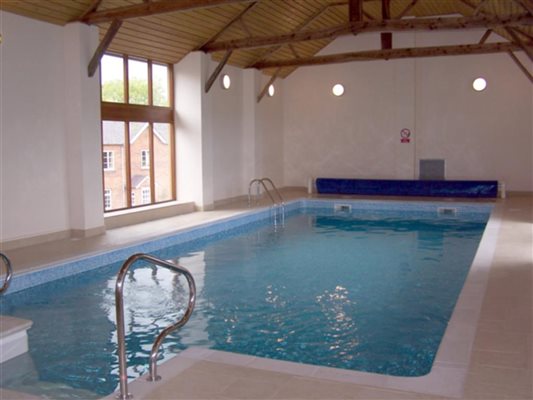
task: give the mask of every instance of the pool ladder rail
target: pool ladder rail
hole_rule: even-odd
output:
[[[277,220],[277,208],[281,209],[281,214],[282,222],[284,221],[285,207],[284,199],[279,191],[271,179],[267,177],[262,178],[256,178],[251,180],[249,184],[248,191],[248,207],[252,207],[252,189],[255,183],[256,185],[255,205],[257,203],[260,192],[261,185],[273,204],[274,218],[274,222],[278,221]],[[276,195],[277,199],[273,196],[271,192],[265,183],[267,182]]]
[[[10,283],[12,279],[13,272],[10,260],[9,259],[6,255],[0,252],[0,259],[2,260],[6,267],[6,273],[2,287],[0,289],[0,295],[2,295],[6,292],[9,287]]]
[[[159,266],[184,275],[187,281],[189,288],[189,297],[187,309],[181,319],[174,324],[164,329],[157,337],[151,349],[148,381],[157,381],[161,379],[157,374],[157,357],[160,345],[166,336],[170,333],[186,324],[192,313],[195,305],[196,295],[196,288],[194,279],[192,275],[186,268],[170,262],[162,260],[147,254],[139,253],[131,256],[125,261],[118,274],[115,289],[118,345],[120,389],[120,392],[117,398],[123,400],[130,399],[134,396],[128,393],[127,382],[127,365],[126,360],[125,337],[124,307],[123,298],[123,286],[126,275],[130,267],[139,260],[147,261]]]

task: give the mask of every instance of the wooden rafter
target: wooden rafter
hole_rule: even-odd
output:
[[[352,22],[358,22],[363,20],[363,0],[349,0],[349,21]]]
[[[418,2],[418,0],[412,0],[410,4],[395,18],[400,19],[402,18],[410,12]]]
[[[337,2],[335,3],[330,3],[323,6],[313,14],[296,27],[293,33],[300,32],[316,20],[327,10],[331,7],[347,4],[344,2]],[[257,59],[251,64],[248,66],[253,66],[255,63],[268,57],[283,47],[283,45],[276,45],[267,50],[259,59]]]
[[[331,38],[352,33],[395,31],[428,30],[485,28],[492,29],[500,27],[513,27],[533,24],[533,17],[528,15],[519,15],[515,16],[500,17],[488,16],[464,17],[421,18],[417,19],[375,21],[349,22],[325,29],[310,31],[300,31],[287,34],[239,39],[211,43],[203,46],[202,50],[206,52],[212,52],[231,49],[253,48],[285,44],[294,42],[325,39]]]
[[[392,33],[390,32],[383,32],[380,34],[381,38],[381,45],[382,49],[391,49],[392,47]],[[390,20],[391,18],[390,7],[390,0],[382,0],[382,6],[381,4],[382,14],[382,19],[383,21]]]
[[[516,3],[520,5],[523,9],[533,15],[533,2],[526,0],[515,0]]]
[[[174,0],[160,0],[156,2],[141,3],[133,5],[104,10],[91,12],[79,21],[92,24],[107,22],[117,19],[123,20],[126,19],[141,17],[171,12],[211,7],[233,3],[248,2],[251,0],[182,0],[178,1]]]
[[[198,48],[195,50],[202,50],[202,47],[206,45],[214,42],[228,29],[235,23],[240,20],[243,16],[257,6],[258,2],[257,1],[251,3],[229,21],[217,33],[211,37],[204,43]]]
[[[223,58],[219,63],[215,70],[212,74],[207,81],[205,85],[205,92],[208,93],[214,82],[228,61],[232,53],[232,50],[227,50]]]
[[[514,43],[516,44],[525,51],[530,60],[533,61],[533,46],[525,44],[513,29],[509,28],[505,28],[506,32],[510,35]]]
[[[475,16],[479,14],[482,10],[487,1],[488,0],[481,0],[480,2],[474,10],[473,15]]]
[[[509,51],[508,53],[509,55],[521,70],[528,78],[533,84],[533,77],[526,67],[522,64],[518,58],[516,57],[512,51]]]
[[[300,58],[300,56],[297,52],[293,45],[294,44],[289,44],[288,46],[292,53],[295,58]]]
[[[474,13],[476,9],[476,6],[469,1],[471,0],[458,0],[462,3],[471,9],[472,9]],[[526,32],[522,30],[518,29],[519,25],[517,27],[516,25],[517,31],[517,32],[525,36],[529,37],[530,35]],[[479,10],[479,14],[481,14],[487,16],[491,16],[493,15],[489,13],[482,10]],[[523,0],[530,3],[532,3],[532,0]],[[529,24],[523,24],[526,25],[531,25],[531,23],[527,23]],[[530,17],[533,14],[529,13]],[[490,28],[496,28],[494,27],[487,27]]]
[[[357,61],[387,60],[396,59],[459,55],[480,54],[486,54],[513,51],[520,50],[520,46],[507,42],[501,43],[479,44],[460,45],[429,47],[380,50],[375,50],[310,57],[290,60],[272,61],[267,61],[255,64],[255,68],[259,69],[308,66],[341,63]]]
[[[122,24],[122,20],[114,20],[111,24],[106,33],[95,52],[89,63],[88,68],[88,76],[91,77],[94,75],[102,57],[120,28]]]
[[[484,44],[490,35],[491,35],[492,31],[491,29],[488,29],[483,35],[479,42],[479,44]]]
[[[88,15],[96,11],[102,1],[103,0],[92,0],[90,4],[84,12],[77,18],[74,20],[82,20]]]
[[[281,68],[278,68],[271,77],[270,79],[263,88],[258,96],[257,101],[258,104],[261,100],[266,94],[271,84],[275,83],[274,82],[277,78],[281,70]]]

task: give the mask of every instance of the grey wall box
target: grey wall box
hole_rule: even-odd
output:
[[[419,180],[445,180],[445,159],[419,159]]]

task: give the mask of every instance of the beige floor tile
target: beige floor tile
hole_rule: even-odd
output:
[[[280,399],[358,399],[362,388],[352,384],[331,382],[322,380],[295,377],[290,380],[282,387],[278,389],[273,398]]]
[[[532,369],[532,361],[529,352],[522,352],[514,353],[482,350],[475,350],[472,355],[471,360],[472,365],[479,366],[488,366],[508,368],[528,369]]]
[[[474,343],[474,350],[483,350],[516,353],[525,353],[529,350],[528,345],[528,333],[520,333],[500,331],[484,331],[480,330],[477,333]]]

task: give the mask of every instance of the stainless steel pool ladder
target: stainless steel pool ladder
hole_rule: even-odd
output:
[[[11,263],[9,259],[5,254],[1,253],[0,254],[0,259],[2,260],[6,267],[6,273],[2,287],[0,289],[0,295],[5,293],[7,290],[10,284],[12,277],[13,272],[12,269]]]
[[[274,205],[279,205],[284,206],[284,200],[281,194],[273,182],[270,178],[264,177],[266,178],[256,178],[251,180],[249,184],[248,191],[248,206],[251,207],[251,191],[254,183],[257,183],[257,190],[259,195],[259,185],[262,185],[265,191],[270,199]],[[265,182],[269,183],[271,187],[274,191],[279,200],[277,201],[272,195],[268,188],[265,184]]]
[[[252,179],[249,184],[248,191],[248,206],[251,207],[252,203],[252,196],[251,194],[253,185],[257,184],[256,202],[259,195],[260,185],[263,186],[265,192],[273,203],[273,215],[274,225],[277,226],[278,220],[278,209],[282,210],[281,211],[281,224],[284,224],[285,208],[284,200],[281,194],[273,182],[270,178],[264,177],[266,178],[260,178]],[[264,182],[267,182],[273,190],[277,196],[278,200],[276,200],[267,186]]]
[[[184,275],[188,283],[189,289],[189,297],[187,309],[181,319],[174,324],[164,329],[157,337],[152,347],[150,358],[149,374],[148,381],[157,381],[161,379],[157,374],[157,357],[159,348],[162,342],[167,335],[174,330],[183,326],[189,320],[194,308],[196,297],[196,288],[194,279],[192,275],[186,268],[167,261],[164,261],[150,255],[140,253],[133,255],[127,259],[121,268],[118,274],[115,289],[118,346],[120,385],[120,393],[117,397],[122,400],[131,399],[132,395],[128,393],[127,382],[127,370],[125,340],[123,292],[123,286],[125,278],[129,268],[138,260],[144,260]]]

